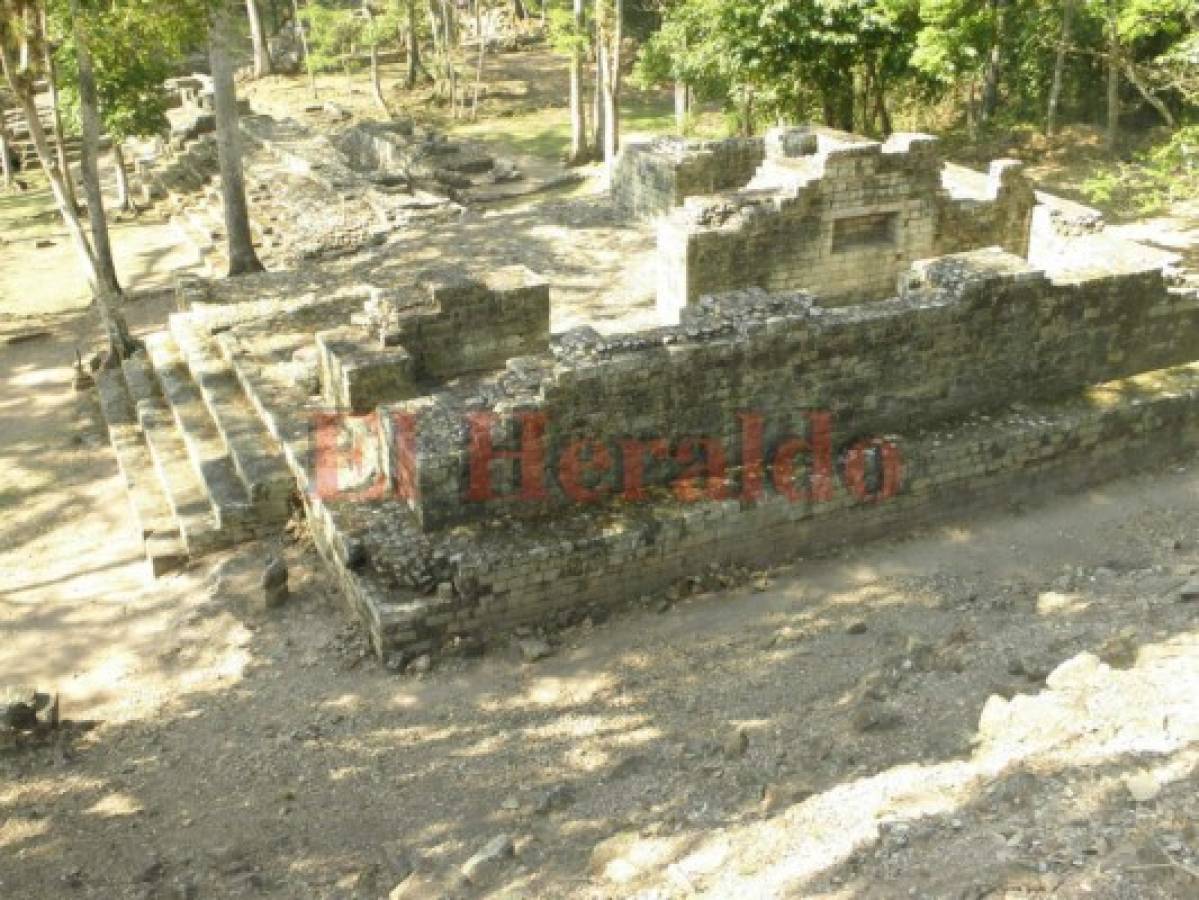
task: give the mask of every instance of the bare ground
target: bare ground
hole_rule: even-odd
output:
[[[269,547],[250,547],[147,585],[118,476],[90,395],[73,393],[64,357],[79,319],[65,319],[48,340],[5,347],[0,436],[6,509],[0,555],[0,678],[61,690],[68,723],[57,736],[0,751],[0,884],[6,896],[174,897],[189,896],[383,897],[400,882],[416,897],[450,891],[501,896],[691,896],[892,896],[912,889],[920,896],[1185,896],[1194,888],[1197,712],[1191,700],[1199,675],[1195,604],[1179,602],[1178,586],[1199,566],[1199,469],[1157,472],[1035,509],[966,518],[949,528],[795,564],[764,579],[667,605],[659,597],[562,637],[554,657],[526,665],[515,654],[448,662],[421,679],[392,675],[368,657],[303,543],[287,545],[295,596],[286,608],[270,615],[257,606],[255,585]],[[513,836],[517,853],[478,887],[457,881],[457,867],[499,833]],[[1065,689],[1047,674],[1085,650],[1106,658],[1079,704],[1053,705]],[[1121,778],[1146,769],[1164,785],[1158,798],[1135,804]],[[979,720],[988,696],[1028,695],[1009,718]]]

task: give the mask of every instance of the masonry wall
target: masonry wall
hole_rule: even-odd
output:
[[[770,454],[783,439],[810,433],[809,411],[820,410],[832,417],[832,440],[839,451],[861,437],[908,433],[1022,400],[1053,398],[1106,380],[1199,358],[1199,309],[1192,295],[1167,291],[1155,268],[1057,285],[1013,255],[990,249],[934,260],[914,268],[903,297],[851,307],[824,310],[805,295],[768,296],[755,291],[714,299],[688,311],[682,326],[629,335],[567,334],[555,348],[555,356],[509,363],[509,371],[463,389],[477,401],[465,402],[462,392],[443,392],[394,410],[419,414],[422,428],[413,454],[420,490],[410,505],[427,530],[504,512],[533,517],[568,503],[555,482],[563,451],[578,440],[600,441],[613,458],[604,475],[613,491],[627,481],[627,462],[619,452],[622,439],[677,441],[689,436],[719,438],[728,449],[731,462],[741,455],[742,411],[763,416],[765,451]],[[491,435],[495,448],[511,449],[519,443],[512,415],[518,409],[544,414],[548,497],[538,502],[497,500],[483,505],[464,501],[469,473],[468,416],[481,410],[502,413]],[[519,486],[515,461],[499,461],[489,471],[495,495],[513,494]],[[678,478],[681,466],[651,459],[640,476],[646,486],[666,486]]]
[[[453,377],[502,369],[510,358],[548,351],[550,306],[548,285],[524,267],[512,267],[491,273],[483,281],[450,272],[425,272],[413,289],[372,297],[357,324],[316,334],[323,397],[335,407],[365,412],[385,403],[413,396]]]
[[[436,651],[458,634],[487,638],[517,625],[574,622],[595,610],[653,593],[727,563],[755,566],[791,561],[843,545],[908,534],[925,525],[955,520],[966,510],[1044,500],[1054,492],[1074,490],[1192,454],[1199,439],[1199,368],[1191,365],[1105,385],[1076,395],[1056,405],[912,435],[904,442],[904,484],[899,494],[888,499],[860,499],[839,484],[834,500],[818,504],[790,503],[777,498],[750,505],[737,499],[695,504],[662,503],[599,515],[577,512],[535,529],[514,524],[442,535],[435,540],[401,529],[390,535],[360,530],[371,510],[346,507],[316,520],[318,539],[339,572],[345,593],[367,623],[378,653]],[[360,563],[348,564],[344,542],[367,541],[359,550]]]
[[[1027,250],[1034,195],[1014,164],[994,166],[987,196],[955,199],[942,185],[942,165],[934,139],[919,135],[900,135],[883,145],[873,142],[838,143],[824,137],[818,154],[771,155],[747,190],[714,197],[691,198],[658,225],[659,277],[657,300],[661,322],[677,322],[681,310],[704,295],[754,286],[777,292],[805,289],[817,293],[827,305],[849,304],[893,296],[898,276],[915,260],[995,244],[1022,256]]]
[[[665,138],[646,141],[626,143],[618,160],[612,188],[614,202],[620,211],[632,218],[654,218],[667,213],[683,203],[685,198],[743,188],[751,180],[766,155],[765,143],[762,138],[731,139],[720,141],[702,141]]]

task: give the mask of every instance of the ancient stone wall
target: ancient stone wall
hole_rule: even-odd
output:
[[[827,310],[806,294],[766,295],[758,291],[711,299],[687,310],[681,326],[608,337],[578,332],[562,336],[553,355],[509,360],[507,372],[390,408],[385,420],[410,413],[418,422],[418,436],[402,469],[416,472],[420,489],[407,500],[427,530],[491,515],[500,509],[529,517],[579,500],[562,482],[563,465],[579,467],[585,491],[606,500],[623,493],[632,479],[648,489],[671,485],[691,462],[704,462],[706,447],[693,443],[682,458],[679,444],[689,437],[719,440],[732,467],[743,457],[744,412],[761,416],[763,451],[769,456],[785,439],[811,437],[811,411],[828,415],[831,441],[841,448],[864,436],[911,432],[1022,400],[1057,396],[1093,384],[1199,357],[1199,311],[1186,294],[1166,290],[1160,270],[1151,267],[1059,284],[1012,255],[992,248],[930,261],[915,266],[901,298]],[[488,469],[489,502],[471,502],[472,415],[500,413],[485,433],[493,449],[510,451],[520,445],[524,424],[512,415],[519,410],[544,416],[544,496],[520,495],[529,478],[517,459],[499,459]],[[630,457],[622,442],[641,441]],[[583,455],[562,462],[572,445]],[[656,439],[668,442],[660,454],[651,445]]]
[[[848,304],[893,296],[897,278],[913,260],[995,244],[1023,256],[1026,252],[1035,196],[1014,163],[995,164],[980,193],[953,193],[943,185],[943,166],[933,138],[923,135],[895,135],[884,144],[820,129],[786,129],[773,132],[766,141],[767,157],[746,190],[688,199],[660,223],[658,306],[661,322],[677,322],[682,309],[707,294],[755,286],[772,291],[813,290],[825,304]]]
[[[417,395],[446,380],[460,375],[502,369],[509,358],[545,352],[549,345],[549,286],[522,266],[491,272],[483,282],[453,272],[428,272],[411,289],[392,292],[375,292],[356,323],[316,334],[322,394],[332,407],[366,413],[381,403]]]
[[[831,498],[821,503],[791,502],[777,495],[749,504],[737,496],[703,503],[661,502],[591,511],[578,508],[548,521],[483,523],[432,535],[371,524],[378,510],[366,504],[317,505],[314,532],[352,604],[360,611],[379,653],[400,652],[412,655],[447,647],[456,635],[487,637],[518,625],[567,624],[633,598],[705,583],[706,574],[730,564],[759,566],[806,557],[841,546],[906,535],[923,526],[954,520],[982,508],[1043,501],[1055,492],[1079,489],[1193,453],[1199,434],[1199,367],[1191,365],[1099,386],[1047,407],[1028,407],[904,436],[901,490],[892,497],[862,496],[847,486],[840,466]]]
[[[618,160],[612,187],[614,203],[623,214],[633,218],[653,218],[670,212],[688,197],[715,193],[742,188],[749,182],[765,157],[765,141],[761,138],[732,139],[720,141],[702,141],[677,138],[660,138],[626,143]]]

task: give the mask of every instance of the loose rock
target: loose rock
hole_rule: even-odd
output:
[[[461,870],[463,876],[472,884],[480,884],[490,879],[516,854],[512,838],[506,834],[501,834],[491,840],[464,864]]]
[[[738,759],[745,755],[748,749],[749,743],[749,737],[746,731],[740,727],[728,734],[722,743],[722,751],[725,757],[729,759]]]
[[[280,558],[275,557],[269,561],[263,573],[262,584],[264,603],[267,608],[274,608],[283,604],[289,598],[288,579],[288,570],[285,562]]]
[[[575,791],[568,785],[557,785],[549,790],[538,799],[534,807],[534,812],[540,815],[545,815],[568,806],[575,802]]]
[[[519,641],[517,645],[522,658],[526,662],[534,662],[545,658],[551,655],[553,651],[550,645],[546,641],[536,638],[526,638]]]

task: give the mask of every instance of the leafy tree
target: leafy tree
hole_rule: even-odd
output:
[[[46,8],[33,0],[0,0],[0,71],[26,120],[28,131],[40,164],[47,178],[54,201],[78,256],[98,309],[109,350],[109,360],[125,358],[135,345],[128,327],[117,306],[120,296],[119,285],[104,276],[94,248],[87,235],[66,186],[64,175],[54,155],[42,125],[35,98],[37,79],[47,74],[44,67],[47,59]]]
[[[164,84],[188,50],[203,43],[206,25],[206,9],[202,2],[178,3],[166,6],[153,0],[121,0],[92,8],[84,15],[95,72],[95,83],[103,128],[112,140],[120,193],[119,204],[131,205],[123,145],[130,138],[160,135],[168,129],[168,98]],[[60,67],[71,72],[78,66],[74,33],[65,35],[57,53]],[[66,107],[78,124],[79,108],[78,86],[70,81],[63,85]]]

